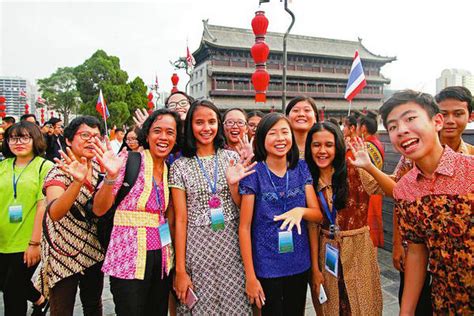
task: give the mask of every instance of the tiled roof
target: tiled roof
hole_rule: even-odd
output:
[[[361,40],[357,41],[352,41],[333,39],[314,37],[290,34],[288,37],[287,48],[288,53],[292,53],[319,56],[338,57],[346,59],[352,59],[356,50],[358,50],[360,57],[364,60],[386,63],[396,60],[396,57],[387,57],[374,54],[362,45]],[[204,20],[204,30],[200,48],[195,53],[205,44],[212,46],[218,47],[240,49],[250,49],[255,42],[255,37],[252,30],[207,24]],[[266,36],[265,41],[273,52],[281,52],[283,49],[283,33],[268,32]]]

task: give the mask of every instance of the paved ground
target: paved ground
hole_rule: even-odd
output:
[[[381,249],[379,249],[378,258],[381,274],[381,281],[383,293],[383,302],[384,300],[383,315],[386,316],[398,315],[399,310],[397,294],[398,296],[398,290],[399,276],[397,271],[392,267],[391,253]],[[105,287],[103,295],[104,311],[104,315],[114,315],[114,306],[111,293],[110,292],[108,278],[105,279]],[[306,310],[306,315],[310,316],[315,315],[315,313],[312,305],[310,293],[308,292]],[[82,315],[82,311],[79,297],[77,297],[74,315]],[[3,303],[3,299],[0,299],[0,315],[4,315]]]

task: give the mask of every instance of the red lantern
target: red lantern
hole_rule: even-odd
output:
[[[266,90],[268,86],[270,78],[270,77],[267,71],[263,68],[260,68],[256,70],[252,76],[251,80],[254,87],[256,91],[256,96],[255,98],[256,102],[266,102]]]
[[[0,112],[0,117],[3,118],[7,115],[6,114],[5,112]]]
[[[268,45],[264,42],[263,41],[259,41],[254,44],[251,49],[251,55],[254,60],[256,64],[263,64],[267,61],[269,54],[269,49]]]
[[[6,109],[6,105],[5,105],[1,103],[0,104],[0,111],[5,111]]]
[[[173,87],[171,91],[171,93],[177,92],[178,90],[177,86],[179,81],[179,78],[177,74],[175,73],[174,72],[171,78],[171,82],[172,80]]]
[[[0,96],[0,103],[5,103],[6,102],[6,98],[4,96]]]
[[[265,12],[263,11],[256,11],[255,13],[255,17],[253,18],[251,23],[253,31],[256,37],[261,37],[266,35],[269,22],[267,18],[266,19]]]
[[[45,120],[44,119],[44,110],[45,112],[44,108],[41,108],[40,112],[41,114],[40,118],[41,116],[41,124],[44,124]]]
[[[152,92],[150,92],[147,97],[149,101],[152,101],[154,96],[153,96]]]
[[[29,114],[29,105],[27,104],[26,103],[24,107],[25,109],[25,114]]]

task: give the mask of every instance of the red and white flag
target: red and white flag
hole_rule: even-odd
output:
[[[105,122],[110,115],[104,99],[103,96],[101,89],[99,94],[98,99],[96,106],[96,110],[100,113],[104,120]]]
[[[37,99],[37,103],[40,104],[44,105],[46,104],[46,100],[44,99],[40,96],[38,96]]]
[[[190,53],[189,48],[188,46],[187,49],[187,53],[186,60],[188,67],[188,69],[193,69],[195,64],[196,63],[194,58],[192,54]]]
[[[27,95],[25,91],[24,90],[20,90],[19,96],[20,95],[22,97],[28,98],[27,97]]]

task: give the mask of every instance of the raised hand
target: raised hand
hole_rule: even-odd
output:
[[[349,162],[356,167],[367,169],[372,163],[369,156],[367,149],[367,147],[363,140],[361,138],[357,137],[354,142],[347,142],[347,145],[353,154],[355,159],[349,158]]]
[[[245,161],[248,157],[252,156],[253,158],[253,142],[254,138],[253,138],[249,141],[247,133],[246,135],[245,133],[243,139],[239,139],[239,143],[237,147],[237,151],[240,155],[240,159]]]
[[[135,112],[133,119],[138,128],[141,128],[146,119],[147,119],[149,115],[146,109],[140,108],[142,109],[137,109]]]
[[[248,158],[244,160],[242,159],[237,163],[231,158],[229,166],[226,171],[226,178],[229,185],[234,185],[238,183],[242,179],[251,174],[255,172],[255,170],[252,170],[258,162],[251,163],[251,159],[253,158],[253,152]]]
[[[125,160],[123,155],[115,155],[115,154],[107,137],[105,145],[96,137],[93,144],[94,146],[94,150],[96,154],[96,158],[102,167],[106,172],[107,177],[111,179],[115,179],[118,175],[125,161]],[[123,152],[125,151],[125,147],[122,151]]]
[[[296,207],[291,210],[284,213],[280,215],[274,217],[274,221],[278,221],[283,220],[283,222],[279,229],[283,230],[287,228],[285,227],[289,227],[286,230],[291,231],[294,225],[295,226],[296,224],[298,234],[301,235],[301,221],[304,214],[304,209],[299,207]]]
[[[60,150],[60,154],[63,159],[61,161],[57,158],[54,159],[59,168],[63,171],[69,175],[73,177],[74,180],[78,182],[83,183],[87,177],[89,170],[91,167],[90,163],[88,163],[87,158],[83,157],[78,161],[70,149],[71,148],[66,148],[67,154]]]

